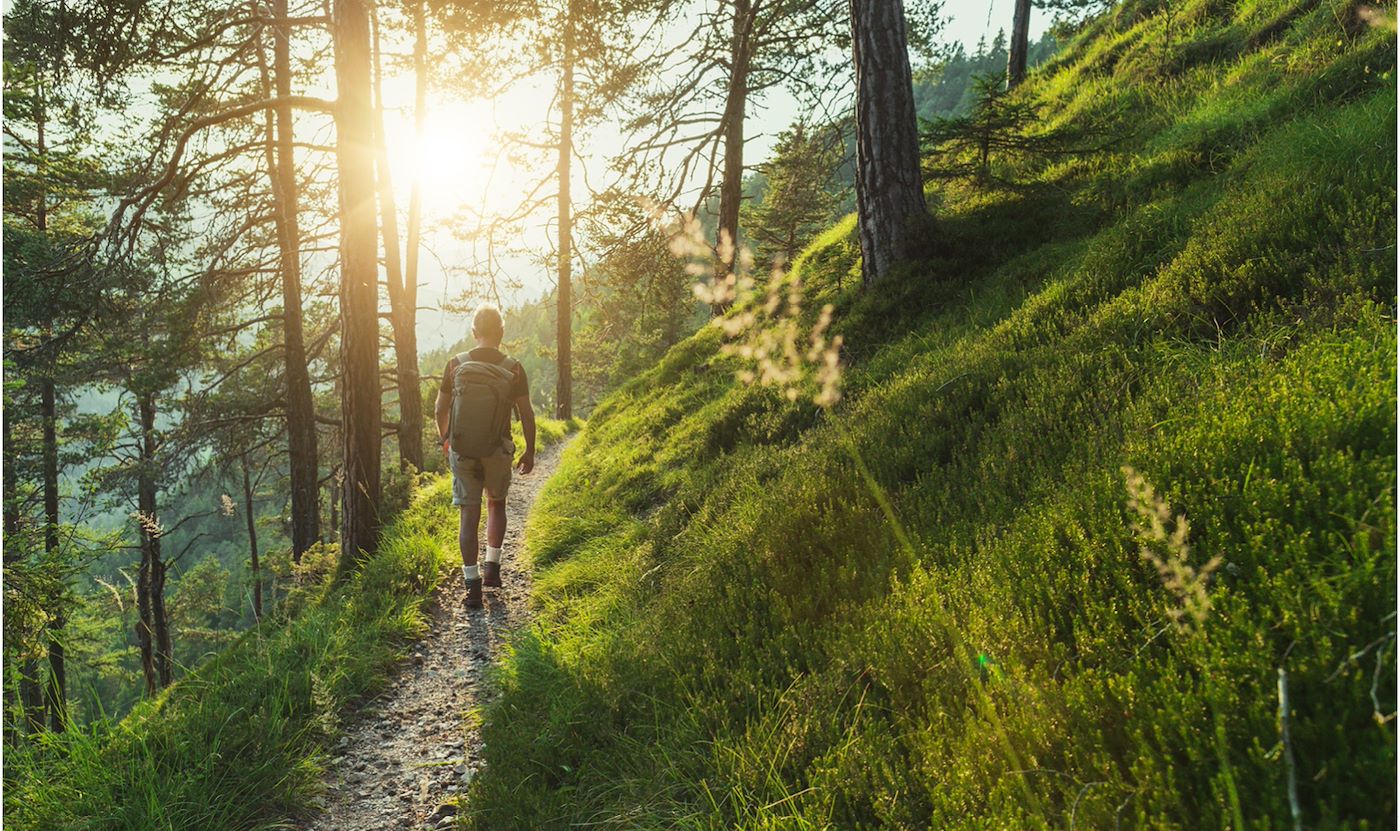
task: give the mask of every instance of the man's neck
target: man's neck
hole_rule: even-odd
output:
[[[477,348],[491,348],[500,351],[500,342],[491,342],[480,339],[476,339]]]

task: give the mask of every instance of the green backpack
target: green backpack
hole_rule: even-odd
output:
[[[453,396],[449,435],[451,449],[461,457],[481,459],[489,457],[499,451],[509,426],[512,408],[510,390],[516,364],[512,359],[503,357],[500,364],[469,359],[467,352],[458,356],[458,365],[453,377]]]

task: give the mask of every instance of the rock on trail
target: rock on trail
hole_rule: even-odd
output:
[[[443,803],[463,792],[482,764],[480,731],[467,714],[486,702],[485,672],[512,631],[529,619],[530,573],[520,562],[524,520],[540,488],[553,471],[565,442],[538,451],[536,468],[527,476],[515,474],[507,497],[508,525],[503,549],[502,588],[486,590],[484,608],[468,611],[463,604],[465,591],[460,568],[453,568],[425,609],[430,619],[430,630],[398,668],[398,675],[379,695],[362,703],[333,750],[319,816],[302,826],[307,831],[375,831],[453,827],[456,805]]]

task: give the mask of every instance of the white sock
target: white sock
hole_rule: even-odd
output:
[[[463,565],[463,570],[464,580],[470,581],[480,579],[479,572],[479,567],[476,565]]]
[[[487,545],[485,552],[485,562],[499,564],[501,559],[502,549],[501,547],[494,547]]]

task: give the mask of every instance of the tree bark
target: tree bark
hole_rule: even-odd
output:
[[[42,431],[42,484],[44,511],[44,546],[46,561],[56,564],[60,542],[59,488],[56,384],[54,378],[56,363],[50,349],[49,354],[44,358],[45,374],[39,381]],[[45,691],[45,701],[52,729],[61,732],[66,722],[66,673],[62,631],[66,623],[61,595],[50,598],[49,619],[45,628],[49,669]]]
[[[49,677],[46,692],[46,706],[48,711],[51,731],[61,732],[66,728],[68,719],[66,677],[66,656],[62,633],[66,625],[66,614],[60,609],[54,616],[50,625],[48,644]]]
[[[51,559],[56,556],[59,544],[58,448],[56,430],[56,386],[52,376],[53,363],[50,357],[46,362],[46,375],[39,381],[42,430],[42,483],[45,520],[44,527],[45,554]]]
[[[424,465],[423,444],[423,415],[416,346],[416,310],[408,304],[401,258],[396,206],[385,133],[378,17],[377,11],[372,11],[373,40],[375,156],[386,277],[395,355],[395,375],[399,401],[398,447],[401,469],[421,471]]]
[[[341,281],[340,298],[342,389],[341,395],[344,479],[341,544],[343,548],[337,575],[342,578],[376,549],[379,524],[381,399],[378,372],[377,230],[375,215],[374,166],[368,12],[363,0],[335,0],[333,8],[335,67],[338,94],[336,151],[339,183]]]
[[[407,219],[403,297],[405,308],[411,316],[413,345],[416,373],[416,311],[421,238],[422,210],[422,184],[420,175],[414,177],[410,193]],[[412,3],[415,36],[413,59],[415,71],[415,106],[414,113],[415,135],[420,145],[425,132],[428,84],[426,7],[423,0]],[[419,419],[421,423],[421,392],[419,398]],[[417,436],[421,444],[421,429]],[[421,391],[421,381],[416,389]],[[419,449],[420,460],[423,451]]]
[[[45,721],[44,705],[42,688],[38,678],[40,671],[39,661],[33,658],[27,658],[23,664],[19,684],[19,693],[27,730],[30,735],[37,733],[43,729]]]
[[[263,603],[255,509],[252,486],[249,472],[246,452],[241,459],[246,521],[250,550],[250,564],[253,580],[253,608],[256,621],[261,621],[263,614]]]
[[[327,487],[330,519],[327,543],[336,542],[336,535],[340,527],[339,516],[339,507],[342,499],[339,490],[339,486],[334,478]]]
[[[60,542],[59,535],[59,492],[56,387],[53,375],[55,368],[53,357],[49,355],[45,377],[40,382],[42,430],[43,497],[45,518],[44,543],[46,558],[51,564],[57,561]],[[66,672],[63,630],[66,625],[66,616],[62,608],[63,597],[57,596],[52,598],[51,616],[46,626],[47,651],[49,670],[45,692],[45,702],[52,731],[61,732],[66,725]]]
[[[44,350],[44,375],[40,381],[42,436],[42,485],[45,520],[44,529],[45,555],[49,562],[56,562],[59,546],[59,494],[56,385],[57,356],[52,346]],[[45,697],[53,729],[61,732],[66,722],[66,677],[62,630],[66,624],[61,597],[53,597],[50,619],[46,627],[47,650],[50,667]],[[45,98],[40,84],[35,100],[36,146],[40,164],[44,164],[47,150]],[[40,234],[47,234],[47,197],[44,171],[40,170],[36,224]]]
[[[556,397],[556,417],[560,419],[572,418],[572,397],[571,324],[572,308],[571,285],[572,228],[570,184],[574,109],[574,13],[571,1],[566,7],[562,48],[562,73],[560,91],[560,133],[558,151],[558,255],[556,329],[557,376]]]
[[[15,464],[3,464],[3,529],[6,540],[12,540],[18,532],[20,524],[17,496],[18,479]],[[3,425],[3,459],[14,459],[13,436],[12,431],[14,416],[2,419]],[[9,562],[13,554],[6,552],[5,563]]]
[[[1009,90],[1020,84],[1025,78],[1027,70],[1029,35],[1029,22],[1032,0],[1015,0],[1012,27],[1009,48],[1006,87]]]
[[[736,264],[739,241],[739,221],[744,172],[745,114],[748,89],[747,80],[752,53],[751,40],[754,21],[751,0],[734,0],[730,54],[730,74],[724,114],[724,167],[721,185],[717,238],[717,249],[726,272],[732,272]],[[718,315],[727,310],[729,303],[712,305],[712,313]]]
[[[908,255],[910,241],[927,219],[927,210],[922,188],[917,127],[902,0],[850,0],[857,89],[857,167],[856,188],[863,282],[868,288],[886,277],[895,263]]]
[[[318,540],[318,459],[314,404],[304,341],[302,309],[298,187],[296,173],[293,114],[289,103],[277,107],[276,163],[269,171],[272,178],[282,277],[284,350],[284,369],[287,387],[286,394],[293,560],[299,562],[302,554]],[[291,93],[290,29],[287,0],[273,0],[274,25],[274,80],[277,97],[286,101]]]
[[[170,673],[168,656],[169,638],[165,623],[164,600],[164,565],[161,559],[161,548],[157,509],[155,411],[154,394],[143,393],[138,396],[138,414],[141,437],[139,442],[140,456],[138,474],[138,521],[141,531],[141,561],[138,569],[137,600],[139,619],[137,630],[147,694],[152,695],[169,683]]]

